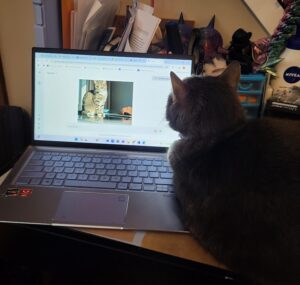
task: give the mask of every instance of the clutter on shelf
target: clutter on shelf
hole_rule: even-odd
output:
[[[228,60],[231,61],[236,60],[240,62],[241,66],[241,73],[244,74],[248,74],[253,72],[253,66],[252,47],[252,43],[250,40],[252,33],[250,32],[246,32],[244,29],[240,28],[234,32],[232,36],[232,40],[228,49]]]
[[[284,2],[284,13],[277,27],[271,37],[263,42],[261,50],[265,50],[265,61],[259,68],[270,74],[269,86],[270,90],[269,95],[266,101],[266,109],[267,111],[283,113],[299,116],[300,114],[300,0],[288,0]]]
[[[182,12],[178,12],[178,19],[162,19],[156,16],[154,1],[150,1],[150,5],[143,4],[138,0],[132,0],[132,4],[127,7],[125,16],[118,15],[120,0],[68,0],[74,3],[71,12],[71,33],[70,42],[71,48],[90,49],[105,52],[120,52],[165,53],[180,54],[192,56],[193,60],[192,74],[203,76],[216,76],[223,72],[229,62],[236,60],[241,63],[241,83],[239,87],[240,100],[246,112],[249,117],[257,117],[261,115],[269,98],[282,100],[283,96],[279,96],[271,90],[272,82],[280,65],[288,61],[282,58],[288,40],[295,32],[295,24],[300,15],[300,0],[286,0],[284,6],[284,14],[273,34],[269,37],[253,41],[251,40],[252,32],[240,27],[233,32],[230,43],[224,43],[222,35],[215,27],[216,15],[212,17],[207,26],[195,27],[193,20],[185,20]],[[299,80],[293,86],[292,98],[297,97],[295,102],[299,102]],[[299,79],[299,62],[295,64],[298,68],[296,72]]]

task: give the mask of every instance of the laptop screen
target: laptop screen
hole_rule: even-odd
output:
[[[84,51],[69,51],[45,49],[33,49],[33,99],[34,141],[84,143],[118,145],[126,145],[153,147],[168,147],[179,135],[169,127],[165,117],[165,111],[168,96],[171,90],[170,71],[174,71],[180,78],[191,76],[192,60],[186,57],[179,57],[163,55],[136,54],[124,53],[108,53],[102,54]]]

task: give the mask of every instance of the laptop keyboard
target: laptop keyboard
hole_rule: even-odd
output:
[[[172,179],[172,171],[168,162],[160,157],[143,159],[131,155],[122,157],[111,154],[86,154],[53,152],[36,152],[23,170],[16,182],[17,185],[33,185],[63,187],[95,188],[102,189],[112,189],[126,191],[146,191],[173,192]]]

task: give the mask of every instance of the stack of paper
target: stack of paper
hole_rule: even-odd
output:
[[[115,30],[112,26],[116,14],[119,8],[120,0],[64,0],[62,7],[63,33],[64,48],[99,50],[105,50],[105,46],[108,40],[110,40]],[[134,0],[130,10],[130,16],[129,20],[117,47],[117,51],[134,52],[146,53],[150,46],[151,42],[160,23],[161,19],[153,15],[154,8],[148,5],[140,3],[138,0]],[[66,27],[69,21],[69,31]]]
[[[152,40],[161,20],[161,19],[153,15],[153,7],[140,3],[138,3],[137,7],[131,12],[132,14],[130,19],[124,32],[119,46],[117,51],[133,52],[146,53],[150,46]],[[122,43],[125,43],[123,47]]]
[[[101,38],[105,30],[113,24],[114,18],[119,8],[120,0],[72,0],[74,5],[68,5],[73,9],[70,11],[64,11],[63,17],[67,17],[70,13],[70,45],[66,42],[63,46],[67,47],[69,46],[74,49],[86,49],[97,50],[99,47]]]

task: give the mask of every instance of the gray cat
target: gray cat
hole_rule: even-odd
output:
[[[175,74],[171,73],[173,91],[168,98],[166,116],[170,126],[181,134],[181,139],[175,142],[169,151],[169,159],[174,172],[174,180],[175,192],[182,208],[184,222],[191,233],[217,260],[255,284],[295,284],[300,285],[300,255],[299,251],[300,233],[299,223],[300,219],[300,121],[267,118],[251,120],[246,120],[243,109],[239,102],[236,90],[240,75],[240,64],[233,61],[219,77],[192,77],[181,80]]]

